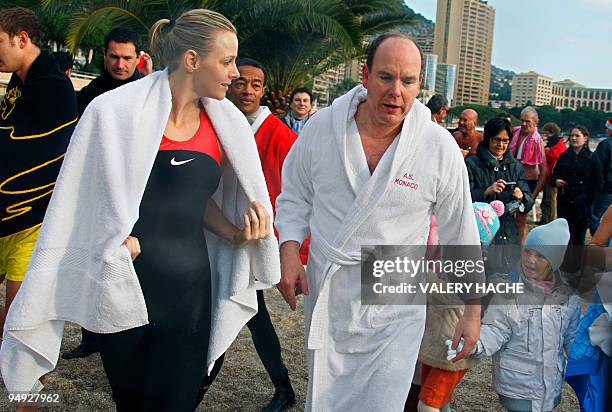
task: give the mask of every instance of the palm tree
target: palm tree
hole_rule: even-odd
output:
[[[82,0],[74,4],[73,20],[70,26],[66,42],[71,49],[76,49],[87,35],[102,27],[121,25],[131,26],[144,35],[155,21],[161,18],[176,18],[184,11],[195,8],[206,8],[217,11],[228,17],[237,27],[240,47],[239,55],[259,60],[267,69],[270,91],[286,95],[296,86],[309,82],[313,77],[338,64],[364,55],[367,37],[400,25],[409,25],[414,15],[401,0],[173,0]],[[62,0],[41,0],[45,7],[52,8],[66,3]]]

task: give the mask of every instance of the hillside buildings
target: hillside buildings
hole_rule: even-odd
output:
[[[438,57],[438,63],[452,64],[456,65],[456,83],[454,89],[455,105],[470,104],[487,104],[488,99],[491,69],[491,58],[495,10],[483,0],[438,0],[435,31],[434,52]]]

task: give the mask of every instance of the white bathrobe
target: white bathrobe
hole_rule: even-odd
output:
[[[145,302],[128,250],[122,244],[138,219],[139,207],[171,110],[171,97],[167,71],[160,71],[97,97],[88,107],[74,132],[23,283],[8,313],[0,355],[0,366],[4,383],[9,391],[38,391],[43,387],[37,379],[56,367],[65,321],[73,321],[93,332],[112,333],[148,324]],[[278,244],[273,234],[263,240],[237,248],[206,231],[212,278],[212,295],[211,334],[208,357],[209,370],[230,345],[246,322],[257,312],[256,279],[265,284],[276,284],[280,277]],[[243,214],[253,199],[259,201],[272,217],[272,211],[252,131],[242,113],[228,100],[201,99],[227,157],[219,187],[213,198],[230,221],[241,227]],[[179,295],[168,299],[181,299]]]
[[[354,119],[358,104],[366,98],[366,90],[360,85],[342,97],[336,99],[331,107],[322,110],[309,120],[285,161],[282,178],[282,192],[277,201],[276,225],[281,243],[292,240],[300,242],[311,232],[312,238],[307,273],[310,294],[305,297],[305,317],[309,372],[309,382],[306,409],[316,411],[402,411],[409,390],[425,324],[425,307],[421,305],[364,306],[360,300],[360,246],[365,245],[426,245],[432,212],[437,216],[441,244],[480,245],[472,207],[467,172],[455,141],[447,131],[430,120],[430,111],[417,100],[404,122],[400,135],[387,150],[371,176]]]

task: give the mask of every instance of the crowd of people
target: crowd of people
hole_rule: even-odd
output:
[[[551,121],[542,126],[543,138],[538,131],[539,119],[536,109],[529,106],[521,110],[520,125],[512,127],[511,116],[504,113],[484,124],[484,135],[477,131],[478,113],[472,109],[466,109],[460,115],[457,129],[450,129],[466,161],[474,201],[485,201],[500,200],[508,206],[513,219],[505,219],[494,243],[523,245],[527,234],[526,215],[535,205],[535,201],[541,192],[541,219],[536,224],[546,224],[560,216],[569,222],[571,235],[570,244],[584,245],[587,228],[594,234],[605,211],[612,202],[610,195],[612,180],[609,170],[611,166],[611,142],[604,138],[593,152],[589,146],[590,133],[584,126],[576,125],[568,129],[567,138],[562,137],[560,127]],[[448,102],[442,95],[433,95],[427,105],[431,111],[432,122],[440,123],[448,114]],[[612,118],[604,124],[608,137],[612,137]],[[514,199],[521,203],[510,204]]]
[[[501,202],[503,211],[493,233],[489,230],[487,240],[481,239],[486,247],[488,273],[509,273],[529,279],[531,284],[542,286],[546,295],[560,292],[558,288],[573,283],[559,280],[562,263],[566,264],[565,269],[574,272],[584,263],[584,250],[576,248],[549,256],[550,252],[539,250],[544,244],[584,246],[587,229],[591,229],[591,236],[604,236],[603,231],[597,232],[602,216],[602,209],[607,210],[611,203],[604,183],[611,179],[610,142],[612,136],[612,118],[605,123],[608,137],[599,143],[594,153],[589,146],[589,131],[583,126],[577,125],[569,128],[567,141],[561,135],[561,130],[556,123],[546,123],[542,129],[545,139],[538,132],[539,117],[536,109],[528,106],[521,111],[520,126],[512,127],[510,116],[504,113],[486,122],[483,135],[477,132],[478,114],[472,109],[466,109],[460,115],[457,129],[450,130],[466,162],[472,199],[476,202]],[[503,353],[494,359],[494,386],[505,409],[516,411],[551,410],[559,404],[564,373],[556,374],[554,358],[546,360],[544,355],[549,344],[561,348],[559,371],[565,372],[565,358],[570,352],[581,314],[576,296],[572,296],[560,310],[562,316],[545,329],[543,316],[539,328],[556,333],[542,341],[532,342],[529,336],[521,336],[520,327],[525,313],[506,313],[498,307],[488,310],[482,320],[480,345],[474,353],[492,355],[511,344],[514,332],[527,344],[542,350],[542,354],[515,354],[504,362],[515,363],[515,373],[509,373],[500,365],[504,360]],[[419,403],[420,411],[445,410],[455,387],[472,364],[466,362],[460,367],[443,359],[433,359],[421,351],[424,375],[420,377],[424,382]],[[433,95],[428,104],[433,122],[441,123],[448,112],[448,101],[439,95]],[[533,223],[542,227],[529,230],[525,219],[542,192],[541,220]],[[543,381],[534,381],[526,375],[533,375],[534,367],[521,369],[520,362],[534,364],[543,368]],[[427,375],[441,363],[445,365],[437,374],[438,390],[433,390]],[[543,403],[538,406],[525,396],[528,386],[533,393],[539,392]],[[548,275],[528,276],[539,266],[549,268]],[[581,403],[582,411],[604,410],[605,402],[587,408]],[[494,296],[493,303],[506,307],[514,302],[500,302],[501,296]],[[610,242],[608,238],[593,244],[604,248]],[[452,318],[447,312],[440,324],[448,325]],[[544,387],[554,387],[553,396],[545,393]],[[541,263],[526,264],[532,254],[534,262],[542,258]],[[518,307],[525,304],[517,300],[513,303]],[[529,239],[538,239],[537,243],[530,245]],[[515,264],[520,260],[521,265],[518,271]],[[492,349],[486,350],[486,341]]]
[[[447,411],[456,386],[482,356],[493,356],[492,386],[508,411],[551,411],[560,403],[567,357],[583,411],[598,412],[610,404],[610,393],[590,389],[607,383],[605,370],[610,367],[610,313],[606,258],[612,231],[612,118],[606,125],[609,137],[591,153],[588,130],[579,125],[570,129],[568,149],[557,125],[545,124],[541,138],[537,110],[526,106],[516,127],[505,117],[491,119],[479,134],[477,111],[462,111],[457,129],[449,131],[440,125],[449,111],[448,100],[436,95],[425,105],[417,100],[422,78],[422,50],[407,34],[383,33],[370,43],[361,84],[312,115],[313,92],[303,86],[293,89],[286,113],[277,118],[262,102],[268,79],[266,68],[252,56],[240,56],[236,27],[221,14],[203,9],[189,10],[176,19],[160,19],[150,28],[149,49],[165,69],[156,71],[136,31],[116,26],[104,38],[103,73],[78,93],[55,57],[41,48],[41,27],[33,12],[23,8],[0,9],[0,71],[13,73],[0,107],[0,280],[6,283],[6,301],[1,317],[0,371],[8,392],[39,393],[47,375],[56,367],[66,320],[82,326],[82,343],[61,355],[66,361],[99,352],[118,411],[193,411],[222,368],[225,353],[245,324],[276,392],[263,411],[284,411],[297,402],[281,352],[281,343],[267,310],[263,289],[276,286],[292,311],[303,294],[308,372],[306,411]],[[363,305],[362,247],[366,245],[471,246],[464,258],[488,261],[469,278],[470,283],[524,285],[524,294],[456,293],[403,304]],[[579,252],[589,268],[567,272],[564,262],[568,245],[583,245],[588,227],[597,242]],[[598,295],[583,318],[576,286],[588,280]],[[530,230],[526,217],[541,192],[543,196],[541,225]],[[597,367],[588,373],[581,366],[593,360],[576,353],[574,339],[599,356]],[[432,282],[451,283],[443,273],[426,273]],[[604,331],[596,336],[580,332],[593,324]]]

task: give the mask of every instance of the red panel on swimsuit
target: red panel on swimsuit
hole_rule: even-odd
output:
[[[177,150],[194,151],[206,154],[215,160],[219,165],[221,161],[219,145],[217,135],[208,116],[204,110],[201,110],[200,115],[200,124],[198,129],[191,139],[184,141],[175,141],[168,138],[164,135],[160,145],[160,151],[173,150]]]

